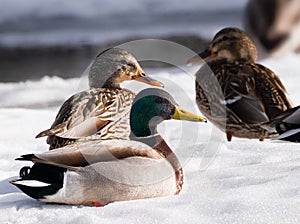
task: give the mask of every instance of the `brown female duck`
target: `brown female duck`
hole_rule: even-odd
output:
[[[251,40],[246,33],[239,29],[235,28],[225,28],[216,34],[208,49],[190,60],[190,62],[199,61],[202,57],[207,64],[201,67],[196,74],[196,102],[201,112],[215,125],[226,133],[228,141],[231,141],[232,136],[243,138],[254,138],[261,139],[273,137],[277,134],[275,129],[270,128],[264,125],[268,121],[277,114],[291,108],[291,103],[288,98],[285,88],[278,77],[269,69],[262,65],[256,63],[257,53],[256,48]]]
[[[45,136],[49,136],[47,142],[50,146],[50,150],[55,148],[62,147],[73,142],[77,139],[89,137],[99,139],[121,138],[122,139],[127,138],[130,132],[128,129],[129,125],[128,123],[130,110],[135,94],[131,91],[120,86],[123,81],[128,81],[133,80],[146,83],[155,86],[163,86],[161,83],[148,77],[141,68],[135,58],[125,50],[117,48],[111,48],[101,53],[97,56],[90,69],[89,74],[89,79],[90,89],[76,94],[70,97],[61,107],[50,129],[45,130],[37,135],[37,138]]]

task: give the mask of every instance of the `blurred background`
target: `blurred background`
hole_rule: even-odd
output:
[[[129,41],[144,38],[157,38],[174,41],[190,48],[195,51],[203,49],[216,32],[227,26],[242,27],[244,9],[248,0],[233,0],[229,1],[219,0],[208,1],[204,0],[125,0],[83,0],[0,0],[0,82],[14,82],[39,79],[44,76],[59,76],[64,78],[79,77],[97,54],[104,49]]]
[[[300,51],[300,0],[232,0],[228,1],[220,0],[163,0],[87,0],[83,1],[73,0],[0,0],[0,82],[14,82],[39,79],[44,76],[56,76],[67,78],[80,76],[98,53],[105,49],[133,40],[148,38],[155,38],[173,41],[183,45],[197,52],[204,49],[215,34],[221,29],[228,26],[243,28],[251,36],[259,50],[259,59],[269,56],[280,56],[284,53],[296,50]],[[158,64],[142,64],[142,66],[158,66]]]

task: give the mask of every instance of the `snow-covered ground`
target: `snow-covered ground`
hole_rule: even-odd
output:
[[[36,134],[50,126],[61,102],[85,86],[84,79],[65,79],[45,77],[37,82],[30,81],[19,83],[0,84],[0,119],[1,123],[0,136],[0,223],[125,223],[231,223],[300,223],[300,144],[276,142],[268,140],[262,143],[257,140],[238,139],[234,138],[230,143],[225,142],[225,135],[219,132],[209,123],[201,124],[176,121],[167,121],[160,125],[159,130],[166,140],[174,150],[183,164],[185,178],[182,192],[178,196],[112,203],[104,207],[91,207],[56,205],[42,203],[29,198],[7,182],[18,175],[19,169],[23,166],[32,163],[13,160],[22,154],[41,152],[48,149],[44,139],[34,139]],[[173,70],[153,70],[154,77],[166,83],[166,88],[182,106],[194,112],[199,113],[195,107],[193,81],[192,77],[182,72]],[[300,84],[300,56],[291,54],[281,58],[267,60],[262,62],[273,70],[280,76],[288,91],[292,100],[296,105],[300,104]]]

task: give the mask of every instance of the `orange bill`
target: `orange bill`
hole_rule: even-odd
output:
[[[148,84],[154,86],[160,87],[164,87],[164,85],[160,82],[152,78],[151,78],[143,72],[144,71],[140,69],[139,72],[139,76],[133,80]]]
[[[187,63],[190,64],[201,62],[204,60],[205,60],[216,57],[218,55],[214,53],[213,53],[211,49],[212,48],[209,48],[207,49],[195,56],[190,59],[189,59]]]

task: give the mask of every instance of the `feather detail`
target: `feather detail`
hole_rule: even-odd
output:
[[[92,89],[78,93],[69,98],[61,107],[51,128],[41,132],[35,138],[49,136],[47,140],[48,144],[54,148],[64,146],[64,142],[68,142],[69,140],[84,139],[108,139],[113,138],[128,139],[130,134],[129,120],[129,116],[132,103],[136,94],[126,89],[120,89],[92,88]]]

